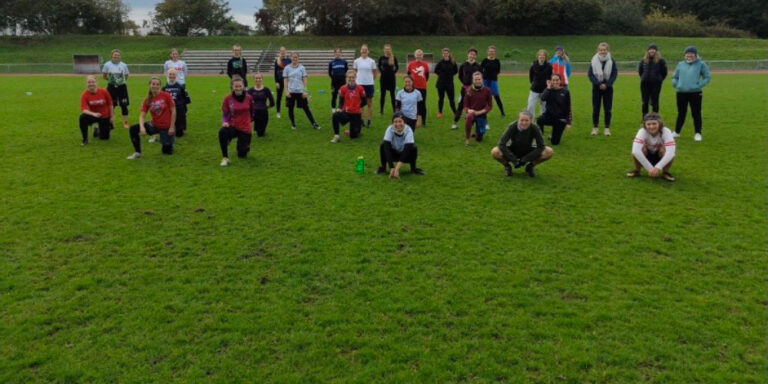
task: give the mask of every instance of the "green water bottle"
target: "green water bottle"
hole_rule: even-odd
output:
[[[356,164],[356,172],[359,174],[363,174],[364,172],[364,157],[361,155],[357,157]]]

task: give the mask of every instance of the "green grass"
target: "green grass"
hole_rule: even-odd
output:
[[[371,382],[764,383],[766,368],[766,75],[715,75],[704,97],[704,143],[693,143],[690,119],[683,132],[673,169],[677,182],[623,177],[631,163],[629,149],[640,118],[637,78],[622,75],[616,84],[613,137],[590,137],[589,89],[583,76],[574,77],[575,125],[534,180],[519,173],[508,179],[488,154],[509,120],[492,111],[488,141],[465,149],[460,131],[449,131],[447,119],[435,120],[435,91],[429,88],[429,128],[416,131],[423,177],[406,174],[400,182],[372,175],[386,118],[380,116],[358,141],[331,144],[325,79],[312,78],[313,110],[324,128],[314,132],[300,114],[298,131],[289,131],[287,118],[271,120],[266,139],[255,139],[251,156],[222,170],[216,136],[220,121],[219,104],[227,86],[224,78],[191,77],[190,135],[180,140],[174,156],[161,156],[159,145],[145,143],[145,157],[136,161],[123,160],[132,150],[125,130],[118,129],[111,140],[80,147],[76,124],[81,77],[2,77],[0,103],[6,107],[0,132],[0,201],[0,382],[276,382]],[[528,93],[524,77],[504,77],[501,86],[508,112],[522,109]],[[129,79],[134,122],[147,78]],[[672,123],[675,97],[666,83],[662,95],[662,114]],[[360,153],[366,157],[366,175],[355,175],[353,162]]]
[[[373,55],[378,55],[383,44],[391,42],[397,55],[401,57],[419,48],[438,55],[443,47],[450,47],[458,58],[463,58],[466,50],[473,45],[484,54],[486,47],[493,44],[498,47],[500,57],[510,60],[526,62],[534,60],[537,49],[545,48],[552,54],[556,44],[564,44],[573,61],[587,62],[594,54],[598,43],[605,40],[611,44],[613,54],[617,60],[639,60],[650,42],[657,42],[662,53],[669,58],[679,58],[687,45],[696,44],[700,53],[706,60],[768,59],[768,47],[765,39],[725,38],[678,38],[647,36],[475,36],[468,37],[458,36],[437,37],[431,36],[372,36],[304,36],[282,37],[268,36],[188,37],[178,38],[162,36],[137,37],[115,36],[101,36],[53,36],[20,38],[0,37],[0,63],[71,63],[73,54],[97,54],[106,60],[112,48],[120,48],[124,53],[123,59],[128,63],[139,64],[162,63],[168,58],[169,50],[174,47],[181,49],[230,49],[233,44],[240,44],[246,49],[265,49],[271,41],[273,49],[283,44],[291,49],[311,49],[341,47],[348,49],[358,49],[362,43],[369,43]]]

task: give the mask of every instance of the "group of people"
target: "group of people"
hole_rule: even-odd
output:
[[[498,81],[501,65],[494,46],[488,47],[486,59],[477,62],[477,49],[469,48],[464,63],[457,65],[449,48],[442,49],[442,58],[431,68],[422,50],[416,50],[407,65],[402,89],[396,92],[396,76],[400,66],[388,43],[377,61],[371,59],[368,45],[361,46],[360,55],[350,66],[343,58],[341,48],[334,49],[334,57],[328,64],[328,75],[331,80],[332,143],[341,142],[340,127],[350,125],[344,134],[353,139],[359,137],[363,127],[370,127],[373,113],[376,77],[380,87],[379,113],[383,115],[388,93],[393,116],[380,147],[381,166],[377,171],[399,179],[400,166],[407,163],[415,174],[425,174],[416,165],[417,152],[414,139],[414,131],[427,124],[427,89],[430,73],[437,75],[438,107],[437,118],[443,118],[444,99],[448,98],[453,118],[452,129],[457,129],[459,120],[465,114],[464,131],[465,146],[473,139],[481,143],[489,128],[488,117],[495,102],[501,116],[505,116]],[[129,99],[126,83],[129,76],[128,66],[121,61],[121,52],[115,49],[101,71],[107,83],[107,90],[99,88],[95,77],[89,75],[81,100],[80,127],[83,145],[88,145],[89,127],[95,125],[93,136],[105,140],[109,139],[118,105],[122,114],[123,127],[129,129],[134,151],[127,159],[142,157],[140,136],[149,135],[151,142],[159,140],[164,154],[172,154],[175,138],[183,136],[187,128],[187,106],[192,102],[185,86],[188,68],[174,48],[164,66],[166,85],[157,76],[150,79],[147,97],[142,101],[138,124],[130,126],[128,122]],[[638,66],[641,92],[643,124],[634,141],[632,152],[634,167],[626,176],[636,177],[644,167],[650,176],[674,180],[669,171],[675,152],[675,138],[679,136],[690,105],[695,127],[694,141],[701,141],[702,88],[710,82],[710,71],[693,46],[687,47],[672,76],[672,84],[677,92],[678,114],[674,132],[665,127],[659,113],[659,96],[668,73],[666,63],[656,45],[650,44]],[[268,108],[276,107],[276,117],[280,118],[281,101],[284,95],[292,130],[296,130],[295,107],[302,109],[313,128],[320,129],[310,109],[310,98],[307,88],[307,72],[296,51],[290,54],[281,46],[274,62],[275,96],[264,83],[263,74],[253,74],[253,86],[248,88],[248,66],[240,46],[234,45],[227,67],[231,91],[222,102],[222,120],[219,135],[223,166],[229,165],[228,145],[235,139],[238,157],[245,158],[250,150],[252,132],[264,137],[269,120]],[[560,144],[564,131],[570,128],[573,117],[569,85],[571,62],[563,46],[558,45],[552,58],[548,59],[546,50],[539,50],[529,70],[530,90],[526,107],[509,126],[491,152],[491,157],[503,164],[506,175],[511,176],[514,168],[523,167],[529,176],[535,176],[534,166],[553,157],[554,149],[544,144],[545,127],[550,126],[552,131],[547,137],[551,145]],[[619,70],[607,43],[600,43],[588,66],[588,77],[592,85],[593,124],[592,135],[598,135],[601,107],[603,114],[603,135],[610,136],[614,85]],[[460,84],[458,104],[454,104],[456,76]]]

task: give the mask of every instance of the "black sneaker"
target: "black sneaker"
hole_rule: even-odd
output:
[[[504,164],[505,175],[508,177],[512,177],[513,175],[513,171],[512,166],[508,163],[506,164]]]
[[[382,167],[378,167],[374,174],[377,175],[387,174],[386,168]]]
[[[100,132],[98,127],[94,127],[93,132],[93,137],[95,138],[99,137]]]
[[[528,163],[525,168],[525,172],[527,173],[529,177],[535,177],[534,164],[532,163]]]
[[[412,170],[412,173],[416,175],[424,175],[426,174],[425,171],[419,168],[416,168]]]
[[[676,180],[674,176],[671,173],[667,172],[663,172],[662,177],[663,178],[667,181],[672,182]]]
[[[321,128],[321,127],[318,123],[314,123],[313,126],[314,129],[316,130],[320,130]]]
[[[81,146],[85,146],[89,144],[87,143],[89,143],[87,139],[86,140],[82,140],[81,145]]]
[[[370,128],[371,122],[371,120],[367,120],[366,124],[366,128]]]

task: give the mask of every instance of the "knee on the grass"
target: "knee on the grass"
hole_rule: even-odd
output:
[[[498,161],[502,161],[505,160],[503,154],[497,145],[491,149],[490,154],[492,157]]]
[[[544,161],[549,159],[553,157],[554,155],[554,151],[551,147],[547,146],[545,146],[539,158],[540,161]]]

